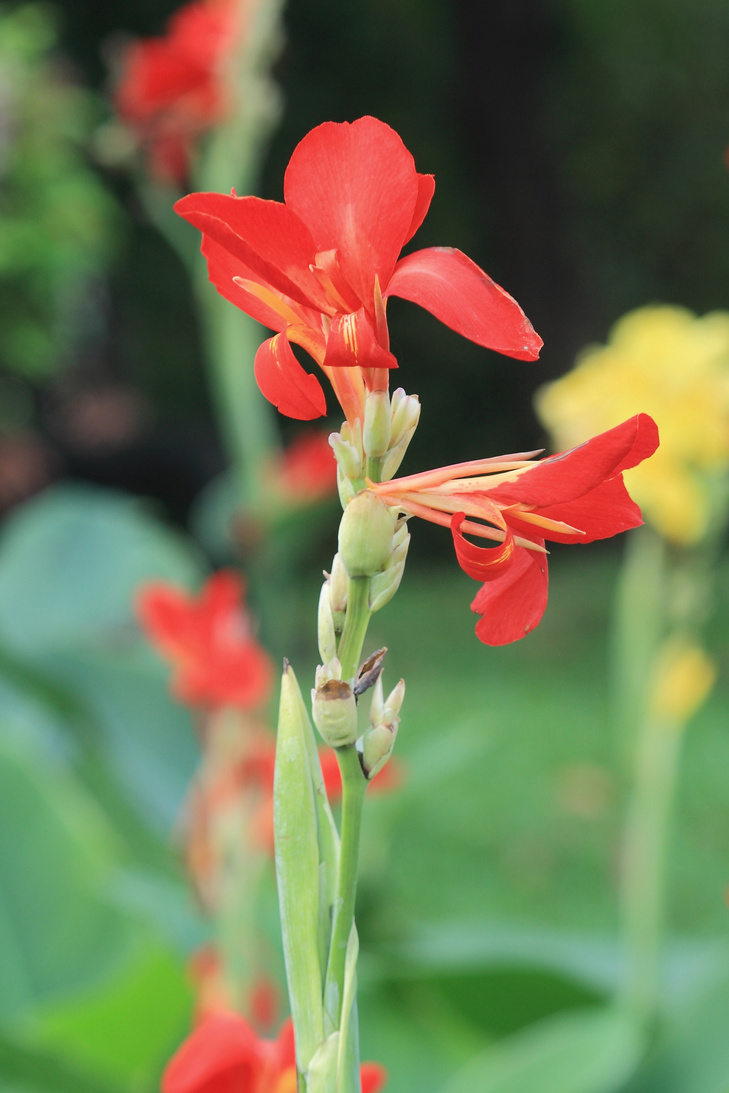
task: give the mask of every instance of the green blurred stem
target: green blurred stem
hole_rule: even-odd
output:
[[[370,577],[355,577],[350,579],[344,627],[338,649],[338,655],[342,668],[342,680],[349,680],[354,677],[358,669],[363,645],[371,614],[369,607]]]
[[[331,1020],[333,1028],[339,1028],[341,1021],[347,947],[354,920],[360,838],[363,806],[367,784],[360,763],[356,747],[351,745],[336,750],[341,774],[342,787],[341,852],[331,939],[324,991],[325,1008]]]
[[[262,467],[279,445],[272,409],[260,393],[255,378],[253,366],[256,352],[265,336],[259,325],[219,295],[208,280],[206,262],[199,260],[195,272],[195,289],[203,325],[212,391],[222,434],[235,477],[238,495],[249,509],[256,509],[262,487]]]
[[[682,726],[662,718],[645,716],[636,742],[634,778],[624,832],[622,878],[622,928],[627,961],[627,972],[623,993],[623,1003],[639,1023],[650,1026],[657,1016],[661,985],[667,858],[670,824],[681,750]]]

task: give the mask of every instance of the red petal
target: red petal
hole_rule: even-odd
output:
[[[152,643],[167,657],[176,658],[186,655],[189,651],[191,639],[194,645],[196,632],[194,608],[190,598],[186,593],[163,582],[150,582],[139,589],[136,599],[136,613],[143,630]]]
[[[542,532],[550,541],[574,544],[583,544],[612,536],[641,525],[643,521],[640,507],[630,498],[621,474],[604,483],[577,500],[557,505],[539,506],[539,514],[568,524],[585,533],[578,536],[549,531]],[[518,511],[514,516],[507,510],[507,518],[510,526],[518,533],[524,531],[531,537],[535,530],[535,525],[519,522]]]
[[[566,452],[560,453],[541,461],[511,482],[506,482],[489,491],[491,497],[500,501],[509,500],[536,506],[540,511],[547,506],[551,507],[573,501],[584,496],[621,472],[634,466],[653,453],[658,445],[658,432],[654,420],[645,414],[640,414]]]
[[[326,400],[321,385],[315,376],[307,373],[298,362],[285,335],[278,334],[263,343],[257,351],[254,365],[256,381],[263,395],[285,415],[300,420],[309,420],[326,414]]]
[[[355,313],[339,314],[332,320],[327,339],[326,355],[323,363],[323,367],[349,367],[393,369],[398,367],[396,358],[379,344],[374,330],[364,307]]]
[[[479,547],[465,539],[460,529],[465,517],[464,512],[454,513],[451,519],[451,527],[457,559],[462,569],[475,580],[484,581],[496,580],[511,564],[515,548],[513,536],[504,523],[506,537],[501,545],[496,547]]]
[[[384,294],[403,297],[423,307],[452,329],[480,345],[519,359],[533,360],[538,357],[542,342],[516,301],[463,253],[451,248],[427,248],[400,259]]]
[[[232,1093],[236,1089],[255,1088],[262,1063],[260,1056],[260,1043],[255,1033],[241,1017],[231,1012],[214,1014],[206,1018],[192,1033],[179,1049],[166,1068],[162,1080],[162,1093]]]
[[[379,1064],[370,1062],[361,1063],[361,1093],[379,1093],[385,1083],[387,1076],[387,1072],[384,1067]]]
[[[412,157],[397,134],[386,124],[371,117],[363,117],[352,123],[324,123],[307,134],[293,152],[284,180],[285,202],[308,227],[314,238],[317,251],[338,250],[342,273],[364,306],[372,307],[375,275],[386,286],[412,225],[420,191],[419,178]]]
[[[476,636],[485,644],[496,646],[510,643],[522,638],[539,624],[546,607],[548,595],[548,572],[546,555],[517,546],[511,567],[499,579],[485,583],[479,591],[471,604],[471,609],[482,617],[476,626]]]
[[[201,250],[207,261],[210,281],[224,298],[264,325],[279,332],[285,330],[288,320],[258,297],[235,282],[234,277],[260,282],[252,270],[245,266],[224,247],[209,236],[203,235]]]
[[[240,197],[215,193],[193,193],[179,200],[174,207],[177,212],[206,235],[217,242],[254,274],[253,279],[262,281],[305,306],[313,306],[326,311],[333,311],[320,284],[309,268],[314,259],[316,249],[309,231],[294,212],[281,203],[253,197]]]
[[[426,175],[418,174],[418,195],[415,209],[410,227],[406,238],[404,242],[407,243],[415,234],[422,223],[428,211],[435,189],[435,180],[433,175]]]

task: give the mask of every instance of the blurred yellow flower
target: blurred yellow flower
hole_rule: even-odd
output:
[[[667,642],[659,655],[655,670],[651,698],[651,712],[655,715],[668,720],[681,728],[703,704],[711,691],[716,678],[716,665],[699,646],[677,640]]]
[[[552,434],[559,449],[569,448],[639,412],[649,413],[658,423],[661,445],[653,457],[625,474],[631,494],[642,507],[645,519],[673,543],[690,544],[703,538],[711,519],[712,485],[729,467],[729,312],[715,312],[700,318],[682,307],[652,306],[630,312],[614,325],[607,345],[589,347],[580,354],[572,371],[537,391],[536,406],[539,417]]]

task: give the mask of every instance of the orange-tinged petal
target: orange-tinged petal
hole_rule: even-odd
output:
[[[324,366],[328,368],[355,367],[366,369],[390,369],[398,367],[396,358],[381,345],[365,309],[361,308],[355,313],[337,314],[331,323],[328,335]]]

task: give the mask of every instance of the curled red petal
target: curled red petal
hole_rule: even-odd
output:
[[[655,451],[659,442],[657,426],[648,414],[639,414],[574,448],[544,459],[513,480],[494,487],[489,493],[495,500],[521,502],[541,509],[550,506],[563,505],[585,496],[607,481],[639,463]]]
[[[452,329],[480,345],[519,359],[533,360],[538,357],[542,341],[516,301],[463,253],[453,248],[428,248],[409,255],[399,261],[384,294],[402,297],[423,307]]]
[[[542,618],[548,600],[548,578],[547,555],[521,547],[516,547],[511,566],[496,580],[486,582],[478,592],[471,605],[471,610],[482,616],[475,628],[477,637],[485,644],[499,646],[519,640],[536,627]]]
[[[516,548],[512,533],[504,522],[505,539],[499,546],[489,547],[480,547],[466,540],[460,529],[465,517],[464,512],[458,512],[451,517],[451,527],[455,550],[459,564],[464,571],[475,580],[484,581],[497,580],[512,563],[512,557]]]
[[[396,357],[380,344],[371,322],[363,307],[358,312],[339,314],[332,320],[327,338],[326,354],[323,363],[324,367],[351,367],[385,369],[398,368]]]
[[[307,226],[315,240],[317,251],[338,250],[343,277],[364,305],[371,305],[376,275],[382,285],[387,284],[412,225],[420,193],[419,177],[412,157],[396,132],[384,123],[372,117],[363,117],[352,123],[325,122],[307,134],[294,150],[285,174],[284,193],[286,203]]]
[[[326,401],[323,390],[317,378],[304,370],[296,358],[285,335],[278,334],[263,343],[257,351],[254,365],[256,381],[263,395],[285,415],[300,420],[309,420],[326,414]]]

